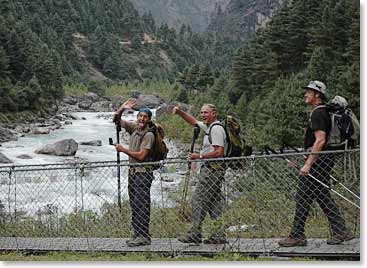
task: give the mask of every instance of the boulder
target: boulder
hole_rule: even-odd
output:
[[[58,114],[54,116],[54,120],[63,121],[67,120],[66,119],[66,116],[63,114]]]
[[[66,96],[63,100],[64,103],[71,105],[75,105],[77,103],[77,99],[76,98],[72,96],[68,96],[67,98]]]
[[[16,158],[23,159],[32,159],[32,157],[26,154],[22,154],[15,157],[18,157]]]
[[[137,99],[138,99],[141,94],[139,91],[132,91],[131,93],[131,97]]]
[[[48,134],[50,133],[50,129],[49,128],[45,128],[39,127],[38,128],[34,128],[32,131],[32,134],[40,134],[45,135],[43,134]]]
[[[84,100],[88,99],[91,100],[92,102],[96,102],[99,100],[99,96],[96,93],[90,92],[87,93],[82,96],[83,101]]]
[[[91,110],[99,112],[107,112],[112,110],[112,108],[110,102],[106,101],[99,101],[97,102],[93,102],[91,106],[90,107]]]
[[[17,139],[16,133],[15,133],[12,131],[6,128],[0,127],[0,142],[12,141],[16,141]]]
[[[100,140],[94,140],[90,141],[84,142],[79,142],[80,145],[97,146],[102,146],[102,141]]]
[[[18,133],[29,133],[31,131],[29,126],[25,125],[26,124],[22,124],[20,125],[16,125],[15,128],[15,132]]]
[[[92,100],[85,100],[80,102],[79,101],[78,106],[79,108],[84,110],[88,110],[91,106],[93,102]]]
[[[0,163],[4,164],[13,163],[12,161],[3,154],[0,152]]]
[[[75,140],[71,139],[64,139],[53,144],[49,144],[35,150],[35,153],[40,154],[44,154],[60,156],[74,156],[76,153],[78,149],[78,144]]]
[[[155,108],[159,107],[162,102],[163,104],[163,102],[158,96],[152,95],[139,95],[139,98],[137,99],[137,103],[135,107],[133,108],[138,109],[139,109],[143,107],[154,108]]]
[[[79,120],[79,117],[75,115],[71,114],[66,114],[65,116],[73,120]]]

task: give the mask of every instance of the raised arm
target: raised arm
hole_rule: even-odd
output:
[[[121,118],[122,113],[127,109],[131,109],[135,106],[137,102],[136,99],[132,98],[129,98],[128,100],[124,102],[118,110],[114,113],[113,118],[113,122],[117,121],[115,120],[120,120],[120,123],[122,127],[125,127],[125,123],[126,121],[122,119]]]
[[[194,126],[198,123],[197,122],[196,118],[189,114],[181,110],[179,106],[177,106],[173,108],[173,114],[177,114],[178,115],[185,120],[185,121],[193,126]]]

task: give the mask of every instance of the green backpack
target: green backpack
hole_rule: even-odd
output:
[[[213,126],[218,125],[222,126],[224,129],[226,134],[227,144],[228,144],[227,149],[225,153],[225,157],[235,157],[248,156],[252,154],[252,148],[245,145],[245,140],[241,136],[241,125],[237,119],[230,115],[226,115],[225,119],[219,122],[220,123],[215,123],[210,126],[209,133],[209,142],[212,143],[211,134],[211,130]]]
[[[151,162],[155,162],[160,161],[166,159],[168,154],[169,150],[166,144],[163,139],[164,139],[164,134],[165,136],[164,130],[161,124],[151,122],[149,126],[148,127],[148,131],[146,132],[151,132],[154,134],[155,140],[153,147],[153,149],[150,155],[150,160]],[[153,170],[160,168],[161,165],[158,164],[153,166]]]

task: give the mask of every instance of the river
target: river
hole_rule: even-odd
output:
[[[53,131],[49,134],[44,135],[36,134],[28,134],[24,137],[20,137],[17,141],[12,141],[3,143],[0,151],[17,165],[50,164],[64,162],[71,159],[77,158],[89,161],[112,161],[116,159],[116,152],[113,146],[108,145],[108,138],[111,137],[116,141],[116,133],[114,125],[111,119],[113,113],[97,113],[79,112],[72,114],[80,119],[73,120],[71,125],[65,125],[60,129]],[[80,145],[75,156],[68,157],[39,154],[34,153],[35,149],[47,144],[55,143],[61,139],[74,139],[77,143],[94,140],[102,140],[102,146],[92,146]],[[136,118],[134,114],[130,114],[123,119],[132,121]],[[29,155],[33,159],[21,159],[16,157],[23,154]],[[121,159],[126,159],[125,155],[121,154]]]
[[[79,112],[72,114],[79,119],[72,121],[72,125],[65,125],[61,128],[44,135],[29,134],[14,141],[3,143],[0,151],[17,165],[31,165],[63,163],[77,158],[91,162],[98,161],[116,161],[116,152],[113,146],[109,145],[107,138],[111,137],[116,141],[116,134],[115,127],[111,119],[113,113],[93,113]],[[14,181],[9,181],[7,173],[1,173],[0,190],[0,200],[8,207],[16,207],[30,215],[35,215],[39,209],[43,209],[50,205],[56,206],[61,213],[70,213],[77,207],[81,206],[80,195],[81,191],[79,182],[75,183],[73,170],[48,170],[44,171],[24,173],[17,175],[17,185],[13,185]],[[112,203],[116,201],[117,179],[115,166],[101,170],[93,170],[86,173],[83,183],[83,208],[92,210],[98,213],[104,202]],[[102,140],[102,146],[90,146],[80,145],[75,157],[69,157],[35,154],[34,150],[43,145],[53,143],[66,138],[72,138],[78,142],[96,140]],[[175,188],[182,178],[182,174],[165,174],[174,178],[173,182],[163,182],[159,179],[154,180],[151,191],[153,204],[160,206],[162,199],[162,187],[169,189]],[[121,170],[121,179],[122,199],[127,200],[127,175],[126,168]],[[125,120],[134,121],[137,114],[131,114],[124,117]],[[174,205],[174,201],[165,196],[165,203],[170,206]],[[33,159],[21,159],[16,157],[22,154],[27,154]],[[127,159],[126,155],[120,154],[122,160]],[[173,144],[169,144],[170,150]],[[157,173],[156,178],[161,175]]]

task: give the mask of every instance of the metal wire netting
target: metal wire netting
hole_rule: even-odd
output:
[[[118,165],[114,162],[77,163],[60,165],[6,166],[0,167],[0,236],[3,240],[10,237],[48,237],[48,245],[43,241],[42,248],[50,248],[63,237],[84,238],[126,238],[141,234],[156,238],[165,238],[176,242],[175,238],[185,233],[198,234],[203,238],[220,233],[232,241],[230,246],[234,246],[243,238],[274,238],[288,236],[295,218],[302,222],[307,212],[307,219],[304,232],[307,238],[324,238],[347,230],[353,233],[355,237],[360,237],[360,150],[350,150],[341,152],[326,152],[319,155],[318,160],[309,177],[299,177],[299,170],[304,162],[305,153],[292,153],[277,155],[259,155],[230,159],[219,159],[215,161],[189,161],[178,159],[170,159],[160,163],[160,167],[151,172],[145,173],[140,171],[151,170],[149,164],[141,164],[129,165],[126,161]]]

